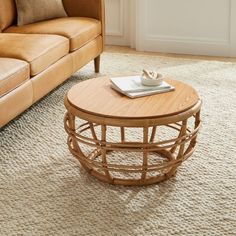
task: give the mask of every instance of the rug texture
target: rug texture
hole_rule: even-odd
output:
[[[100,182],[86,173],[80,166],[79,162],[69,153],[66,143],[67,136],[64,130],[63,121],[65,110],[63,103],[63,98],[65,94],[73,85],[87,79],[95,77],[92,63],[82,69],[63,84],[2,129],[0,135],[0,235],[6,236],[11,235],[69,235],[158,235],[162,236],[175,235],[223,235],[236,235],[236,64],[223,62],[182,59],[175,58],[143,55],[105,53],[102,57],[101,75],[113,76],[139,73],[144,68],[155,68],[165,75],[187,83],[195,87],[203,101],[202,116],[203,123],[195,153],[179,168],[176,177],[162,183],[145,187],[130,187],[114,186]]]

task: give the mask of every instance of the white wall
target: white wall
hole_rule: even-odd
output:
[[[130,8],[130,1],[128,0],[105,0],[106,8],[106,36],[107,34],[106,40],[106,44],[119,45],[130,45],[130,18],[129,14]]]
[[[139,21],[138,23],[139,27],[138,40],[137,48],[140,50],[149,51],[171,52],[209,55],[220,55],[225,56],[236,55],[234,50],[235,50],[236,41],[234,39],[235,35],[236,21],[232,19],[236,15],[235,0],[151,0],[138,0],[139,2],[138,16],[142,16],[144,17],[138,17]]]
[[[197,54],[208,55],[236,56],[236,0],[106,0],[107,16],[107,43],[118,45],[133,45],[137,50],[146,51],[152,51]]]

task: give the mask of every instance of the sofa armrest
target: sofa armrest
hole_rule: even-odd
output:
[[[63,0],[64,7],[68,15],[69,16],[73,17],[74,16],[83,17],[87,17],[94,18],[100,21],[101,21],[102,31],[102,36],[105,36],[105,5],[104,0]],[[103,40],[103,48],[104,46],[104,38]]]
[[[64,7],[69,17],[87,17],[96,19],[100,21],[101,22],[101,26],[102,46],[102,51],[104,50],[105,40],[105,5],[104,0],[63,0]],[[100,62],[100,55],[99,55],[94,59],[95,71],[95,72],[99,72]]]
[[[68,16],[72,16],[87,17],[94,18],[101,21],[104,26],[105,16],[105,7],[104,0],[63,0],[63,3]]]

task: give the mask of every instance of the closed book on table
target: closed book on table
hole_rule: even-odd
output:
[[[163,93],[171,91],[175,90],[173,89],[175,88],[166,82],[164,80],[161,85],[155,86],[145,86],[141,83],[141,79],[140,76],[128,76],[126,77],[120,77],[112,78],[110,79],[111,83],[111,87],[115,90],[131,98],[135,98],[140,97],[147,96],[155,94]]]

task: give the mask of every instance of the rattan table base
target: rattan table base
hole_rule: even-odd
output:
[[[200,101],[192,108],[177,116],[165,117],[165,120],[162,119],[148,120],[153,125],[141,126],[134,125],[134,127],[121,125],[117,129],[117,125],[110,125],[99,123],[99,118],[97,122],[92,122],[97,117],[89,116],[87,121],[83,119],[78,127],[76,127],[77,120],[84,117],[83,112],[76,113],[76,109],[69,109],[65,116],[65,129],[68,134],[68,146],[70,151],[80,162],[83,167],[92,175],[101,180],[112,184],[123,185],[147,185],[159,182],[167,179],[176,174],[177,167],[193,153],[196,145],[196,140],[200,125],[200,111],[201,103]],[[142,156],[141,161],[132,163],[124,164],[119,163],[119,159],[116,159],[116,153],[128,153],[132,153],[133,157],[131,160],[135,160],[136,155]],[[135,127],[142,128],[142,139],[138,141],[134,142],[127,140],[126,135],[126,131]],[[109,130],[112,127],[117,130],[119,138],[115,143],[107,139]],[[157,139],[158,133],[163,133],[162,129],[164,130],[168,129],[167,132],[171,138],[158,141]],[[86,153],[81,147],[81,145],[90,147],[91,151]],[[172,137],[171,133],[175,134]]]

